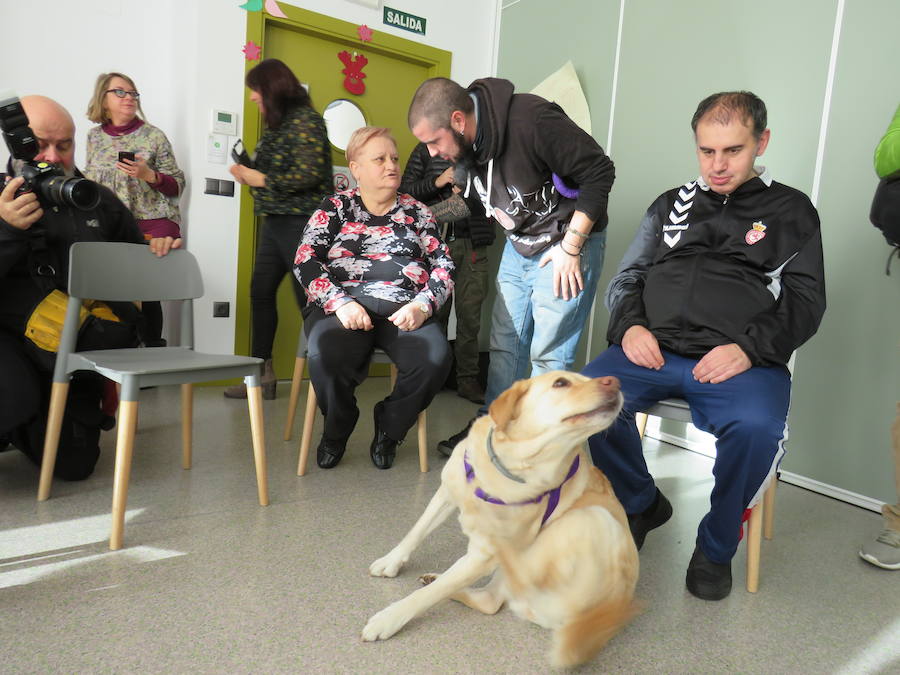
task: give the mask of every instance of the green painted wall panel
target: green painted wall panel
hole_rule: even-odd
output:
[[[868,223],[868,211],[877,180],[873,168],[873,152],[900,102],[900,47],[896,34],[900,19],[900,4],[893,0],[849,0],[845,6],[819,196],[827,277],[828,309],[819,334],[798,355],[792,414],[792,439],[786,469],[858,493],[892,502],[895,498],[889,431],[900,395],[900,265],[896,264],[890,278],[883,271],[889,249],[878,231]]]

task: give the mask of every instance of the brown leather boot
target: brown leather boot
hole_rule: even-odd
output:
[[[272,400],[276,398],[276,391],[277,379],[274,371],[272,358],[264,361],[264,368],[261,380],[263,400]],[[242,383],[241,384],[232,386],[225,389],[224,394],[225,398],[238,399],[247,399],[246,385]]]

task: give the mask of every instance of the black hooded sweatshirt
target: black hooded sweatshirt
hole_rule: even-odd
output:
[[[467,90],[476,98],[477,132],[475,147],[474,186],[485,204],[487,213],[495,218],[520,254],[529,257],[539,254],[561,239],[574,211],[582,211],[594,221],[593,232],[603,231],[608,223],[607,210],[608,195],[615,177],[614,165],[594,139],[571,120],[558,105],[532,94],[514,94],[514,85],[506,79],[486,78],[474,81]],[[562,196],[555,187],[551,177],[553,173],[580,191],[576,200]]]

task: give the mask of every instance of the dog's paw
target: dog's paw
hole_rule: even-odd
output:
[[[372,563],[369,568],[369,575],[377,577],[395,577],[403,567],[407,560],[402,557],[394,555],[392,552]]]
[[[401,614],[395,603],[382,610],[371,617],[362,631],[362,639],[365,641],[385,640],[391,637],[405,625],[407,621]]]
[[[435,573],[422,574],[418,579],[423,586],[428,585],[434,582],[439,576],[439,574]]]

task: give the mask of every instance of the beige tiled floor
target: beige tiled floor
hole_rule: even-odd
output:
[[[13,673],[546,673],[550,634],[503,611],[489,618],[450,601],[438,606],[384,643],[362,643],[359,634],[368,616],[414,589],[418,574],[445,569],[466,545],[454,519],[435,532],[395,580],[369,578],[366,566],[393,546],[418,516],[438,483],[442,460],[432,452],[432,471],[419,474],[413,433],[390,471],[375,470],[367,455],[372,420],[365,411],[341,466],[325,473],[313,464],[304,478],[295,476],[297,443],[280,440],[286,405],[286,386],[277,400],[265,403],[271,506],[257,506],[245,403],[223,400],[220,388],[197,389],[194,463],[192,471],[181,471],[176,389],[145,390],[130,490],[124,551],[107,551],[114,435],[104,436],[104,453],[93,477],[82,483],[55,483],[51,501],[36,503],[37,473],[18,452],[0,453],[0,613],[0,671]],[[900,572],[881,571],[857,559],[857,545],[881,527],[877,515],[783,484],[778,491],[775,541],[764,542],[760,591],[754,596],[744,591],[745,552],[742,546],[734,563],[736,589],[726,601],[706,604],[684,590],[684,570],[693,548],[695,526],[705,509],[711,483],[709,459],[648,440],[648,462],[675,508],[673,520],[649,535],[641,555],[642,573],[637,590],[647,608],[596,660],[578,672],[667,673],[900,673]],[[446,391],[432,405],[429,430],[432,444],[461,427],[475,407]],[[386,393],[386,379],[376,377],[359,388],[363,411]]]

